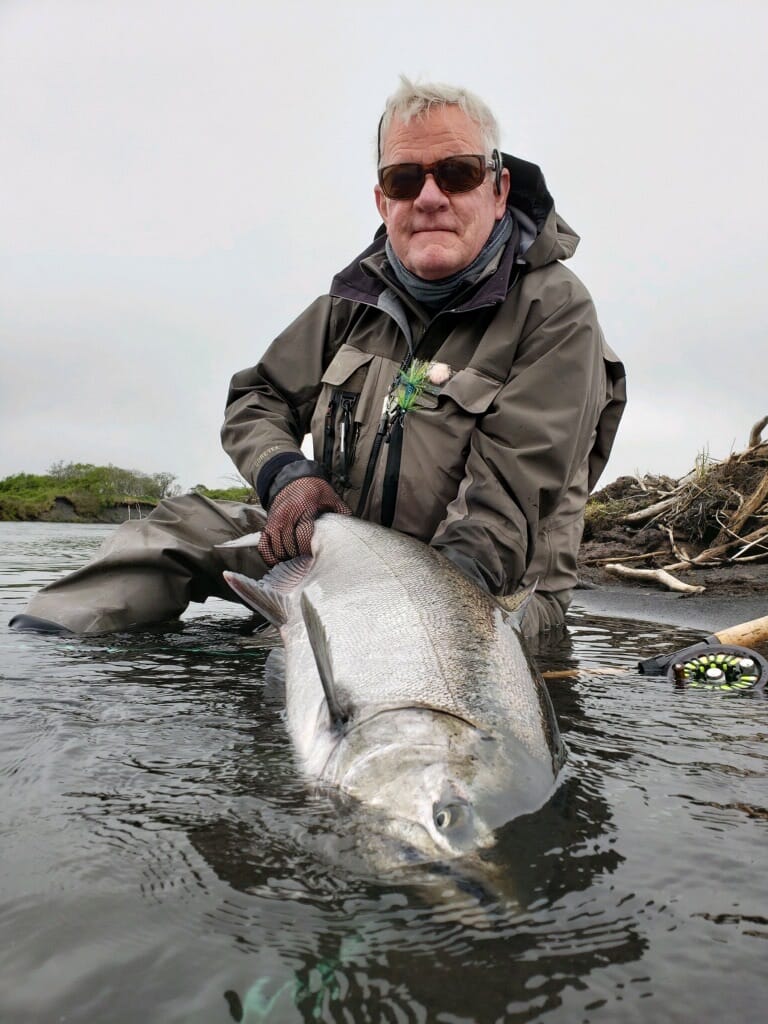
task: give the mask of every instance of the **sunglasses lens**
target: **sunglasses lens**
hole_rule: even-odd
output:
[[[432,173],[440,190],[447,194],[459,193],[469,191],[481,185],[485,177],[486,163],[484,156],[474,155],[447,157],[427,167],[417,163],[406,163],[389,165],[379,170],[379,183],[385,195],[392,199],[414,199],[419,195],[424,185],[427,171]]]
[[[416,163],[405,163],[387,166],[381,169],[379,176],[381,188],[387,197],[395,199],[410,199],[418,196],[424,183],[425,177],[421,164]]]
[[[485,176],[485,162],[483,158],[475,156],[449,158],[439,162],[435,169],[436,182],[442,191],[448,193],[459,193],[472,190],[482,184]]]

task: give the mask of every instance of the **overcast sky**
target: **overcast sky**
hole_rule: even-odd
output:
[[[631,403],[603,483],[634,471],[685,474],[703,448],[719,459],[745,446],[751,424],[768,412],[766,242],[768,219],[766,99],[768,95],[768,4],[763,0],[674,0],[637,4],[560,0],[537,4],[508,0],[308,3],[249,0],[0,0],[0,473],[45,472],[55,459],[176,473],[181,485],[227,486],[236,473],[218,443],[223,406],[231,373],[257,361],[271,339],[329,284],[333,274],[368,243],[379,222],[373,202],[375,129],[385,98],[396,87],[398,73],[466,85],[484,97],[500,119],[504,149],[541,165],[560,212],[583,238],[571,265],[591,290],[608,340],[628,366]]]

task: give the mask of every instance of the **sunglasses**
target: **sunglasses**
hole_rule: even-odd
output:
[[[378,180],[382,191],[386,197],[397,200],[414,199],[419,195],[423,187],[428,173],[432,174],[438,187],[443,193],[452,194],[470,191],[482,185],[488,169],[495,169],[496,164],[482,155],[458,155],[445,158],[427,166],[417,163],[400,163],[381,167],[378,172]]]

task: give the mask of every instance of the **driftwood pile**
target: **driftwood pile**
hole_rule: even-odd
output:
[[[768,441],[762,441],[762,431],[768,424],[768,415],[753,426],[746,450],[719,462],[701,454],[693,470],[677,481],[665,476],[623,477],[591,497],[587,509],[585,541],[620,540],[621,554],[605,557],[589,557],[589,551],[601,546],[585,544],[581,565],[599,567],[609,574],[646,582],[655,581],[670,589],[686,593],[701,593],[706,587],[677,579],[676,572],[768,561]]]

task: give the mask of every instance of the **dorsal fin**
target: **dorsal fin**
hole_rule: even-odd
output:
[[[510,619],[515,627],[520,628],[525,610],[533,597],[538,584],[538,577],[534,582],[527,587],[512,594],[498,599],[505,613],[505,618]]]
[[[331,655],[326,630],[308,593],[304,590],[300,600],[302,615],[325,695],[331,719],[336,728],[344,727],[350,716],[350,710],[339,697],[334,681]]]

